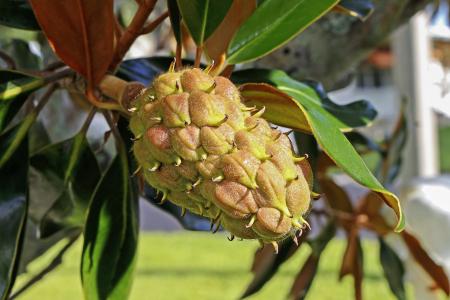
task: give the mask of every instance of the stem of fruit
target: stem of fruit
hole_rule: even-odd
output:
[[[153,10],[156,4],[157,0],[150,0],[146,1],[140,1],[138,9],[130,24],[123,33],[119,41],[113,58],[110,65],[109,70],[114,71],[119,63],[121,62],[124,56],[132,44],[141,33],[143,27],[148,17]]]
[[[122,111],[126,110],[130,107],[130,102],[146,87],[138,82],[128,82],[117,77],[110,75],[106,75],[100,83],[99,88],[102,94],[112,99],[116,100]]]

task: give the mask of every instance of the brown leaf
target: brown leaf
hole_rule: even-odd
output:
[[[349,197],[346,191],[338,185],[332,180],[327,178],[320,179],[320,184],[321,188],[327,199],[327,201],[332,209],[350,213],[353,213],[353,207]]]
[[[263,117],[271,123],[307,133],[312,133],[312,130],[307,120],[304,112],[297,101],[273,86],[263,83],[248,83],[240,86],[241,95],[246,105],[251,106],[255,106],[259,108],[266,107]]]
[[[382,236],[393,231],[394,228],[388,224],[382,215],[380,215],[380,210],[384,203],[383,199],[376,193],[370,191],[359,203],[357,209],[357,213],[360,218],[364,216],[364,222],[362,222],[362,225],[377,232],[378,234]]]
[[[268,281],[275,275],[281,265],[296,253],[306,239],[309,231],[305,230],[298,240],[298,247],[292,240],[287,240],[279,245],[279,253],[275,255],[272,245],[267,244],[262,248],[257,250],[255,254],[253,264],[251,270],[254,275],[253,279],[241,297],[241,299],[249,296],[260,290],[265,284]]]
[[[326,153],[322,152],[321,152],[317,161],[317,176],[318,178],[322,178],[327,176],[327,172],[329,168],[334,167],[337,165],[335,163]]]
[[[65,63],[86,78],[90,88],[94,87],[103,77],[113,56],[114,48],[114,26],[113,0],[73,0],[69,1],[53,0],[31,0],[32,7],[37,19],[51,46],[55,52],[61,59]]]
[[[414,258],[422,267],[435,282],[438,287],[445,292],[448,297],[450,294],[450,286],[449,279],[446,274],[444,270],[440,265],[436,264],[433,260],[427,253],[420,243],[413,235],[409,233],[406,230],[401,233],[403,239]]]
[[[289,299],[303,299],[305,296],[316,274],[320,257],[312,253],[308,258],[300,271],[297,275],[291,288],[289,295]]]
[[[355,299],[362,299],[362,284],[363,272],[362,255],[361,242],[358,236],[358,228],[354,225],[348,235],[348,240],[347,247],[344,254],[340,272],[339,277],[341,279],[345,276],[351,274],[354,280]]]
[[[252,14],[256,7],[256,0],[234,0],[233,3],[223,21],[205,43],[204,48],[209,57],[217,62],[219,61],[221,56],[225,53],[232,38],[235,33],[244,21]]]
[[[353,222],[353,207],[349,197],[346,191],[336,184],[333,180],[326,178],[322,178],[319,180],[321,191],[325,194],[325,198],[330,208],[331,208],[339,223],[345,229],[348,234],[354,225]],[[344,218],[345,215],[348,218]]]

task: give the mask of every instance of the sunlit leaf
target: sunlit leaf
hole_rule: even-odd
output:
[[[131,182],[126,150],[122,148],[101,180],[91,201],[84,232],[84,242],[81,266],[82,283],[85,299],[126,299],[129,294],[131,287],[136,255],[138,228],[137,203],[137,194]]]
[[[282,72],[267,72],[265,77],[262,75],[256,79],[270,84],[246,84],[240,87],[245,101],[256,105],[260,107],[265,106],[267,112],[263,115],[271,122],[281,125],[286,125],[285,120],[293,116],[297,116],[291,128],[298,129],[310,129],[322,149],[336,164],[339,167],[356,181],[362,185],[378,193],[383,199],[394,211],[398,219],[396,230],[401,231],[404,226],[404,220],[403,215],[398,198],[392,193],[385,189],[367,167],[362,159],[341,131],[343,123],[326,110],[316,101],[295,84],[295,81]],[[263,93],[263,97],[259,96]]]
[[[284,72],[279,70],[257,69],[249,69],[235,72],[234,71],[232,78],[235,83],[267,83],[275,86],[282,91],[288,94],[295,93],[294,99],[299,98],[306,102],[311,102],[321,107],[316,108],[321,112],[332,114],[339,123],[338,126],[343,131],[347,131],[351,130],[355,127],[366,126],[370,124],[377,115],[375,108],[367,101],[362,100],[349,103],[345,105],[339,105],[331,101],[322,87],[319,83],[312,81],[301,82],[291,78]],[[284,100],[285,109],[284,113],[289,113],[290,108],[295,111],[290,114],[300,114],[297,102],[292,100]],[[283,118],[281,111],[279,117],[279,119]],[[272,101],[284,101],[280,99],[277,100],[275,99]]]
[[[32,7],[38,21],[43,31],[47,37],[54,51],[66,64],[85,77],[90,85],[93,86],[101,80],[107,70],[113,56],[114,44],[114,23],[113,0],[102,1],[80,0],[69,1],[51,0],[31,0]]]
[[[229,63],[234,64],[251,61],[268,53],[280,47],[305,29],[339,2],[336,0],[308,1],[306,0],[267,0],[258,6],[254,13],[244,22],[231,41],[227,53]]]
[[[233,1],[231,0],[177,0],[179,9],[184,23],[187,27],[194,41],[200,46],[206,41],[223,20]]]

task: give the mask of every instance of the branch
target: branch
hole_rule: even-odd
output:
[[[150,33],[157,27],[169,16],[169,12],[167,11],[166,11],[153,21],[143,27],[140,34],[146,34]]]
[[[111,71],[115,70],[117,66],[122,60],[124,56],[133,43],[140,34],[145,23],[147,19],[153,10],[156,4],[157,0],[149,0],[145,1],[139,1],[139,7],[129,26],[127,28],[123,33],[118,43],[115,54],[113,58],[109,68]]]

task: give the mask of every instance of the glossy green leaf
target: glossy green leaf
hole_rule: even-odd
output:
[[[347,126],[346,128],[341,128],[344,130],[357,127],[369,126],[377,116],[377,112],[374,106],[369,101],[363,100],[354,101],[343,105],[337,104],[330,99],[321,84],[315,81],[307,80],[300,82],[294,80],[284,74],[280,74],[280,77],[286,76],[283,80],[287,86],[295,87],[297,90],[301,90],[310,95],[312,99],[316,99],[320,105],[324,108],[336,118]],[[313,89],[309,91],[308,86]],[[307,86],[302,86],[303,84]]]
[[[372,13],[374,9],[374,4],[369,0],[341,0],[339,3],[338,8],[352,16],[356,17],[362,20],[363,21],[367,19]]]
[[[404,282],[404,278],[405,272],[404,268],[403,263],[399,257],[391,247],[380,237],[379,239],[380,249],[380,262],[383,269],[383,272],[391,290],[398,300],[405,300],[406,298]]]
[[[288,90],[295,90],[297,95],[299,95],[306,100],[314,103],[320,106],[320,110],[325,111],[333,115],[339,122],[339,128],[343,131],[351,131],[354,127],[367,126],[377,117],[377,112],[370,102],[363,100],[351,102],[345,105],[339,105],[335,103],[328,97],[321,84],[313,81],[307,81],[301,82],[293,79],[284,72],[279,70],[257,69],[249,69],[235,72],[234,71],[232,78],[235,83],[262,82],[276,86],[281,90],[285,92]],[[294,111],[285,113],[298,114],[297,104],[294,102],[287,100],[287,102]],[[284,122],[290,122],[292,118],[287,118],[280,115],[279,120],[286,119]],[[293,118],[301,118],[299,115]],[[279,99],[278,102],[283,100]],[[272,114],[270,111],[268,114]]]
[[[6,300],[14,282],[18,265],[22,242],[24,234],[27,215],[28,198],[27,183],[28,161],[28,144],[26,138],[19,145],[13,155],[0,169],[0,242],[0,300]]]
[[[40,30],[40,29],[30,5],[27,0],[0,0],[0,24],[16,28],[30,30]]]
[[[167,5],[169,13],[170,23],[171,21],[171,27],[173,31],[176,40],[179,44],[181,41],[181,19],[180,12],[178,7],[177,0],[167,0]]]
[[[232,3],[232,0],[177,0],[179,9],[183,20],[196,44],[200,46],[203,45],[204,41],[210,36],[223,20]]]
[[[29,138],[29,148],[30,156],[39,151],[46,146],[48,146],[51,142],[50,137],[42,121],[38,120],[32,125],[32,126],[29,131],[28,140]]]
[[[34,176],[39,178],[38,184],[45,180],[59,195],[53,204],[45,214],[40,222],[40,234],[41,238],[45,238],[55,233],[65,227],[82,227],[84,224],[86,210],[90,199],[101,176],[99,167],[96,159],[85,137],[85,129],[84,129],[74,137],[64,141],[46,147],[33,155],[30,159],[30,165],[33,169]]]
[[[267,0],[262,3],[240,28],[230,43],[227,56],[229,64],[234,64],[251,61],[268,53],[280,47],[305,29],[339,2],[338,0],[323,0],[319,1],[303,0]]]
[[[136,255],[138,228],[137,203],[137,194],[131,183],[128,161],[125,150],[121,150],[101,180],[91,201],[89,208],[84,234],[84,241],[81,266],[81,275],[85,299],[126,299],[130,291]]]
[[[20,72],[5,70],[0,70],[0,134],[5,128],[18,111],[28,97],[30,93],[44,85],[44,81],[42,78],[30,76]]]
[[[401,231],[404,226],[404,219],[398,198],[392,193],[385,189],[367,167],[362,159],[341,131],[343,123],[326,110],[317,102],[295,84],[292,84],[292,79],[286,80],[287,75],[283,73],[278,73],[268,72],[266,78],[258,78],[258,81],[266,82],[272,85],[262,84],[248,84],[241,86],[242,95],[246,101],[255,102],[251,97],[255,93],[273,94],[282,99],[286,103],[290,103],[283,108],[278,104],[277,111],[277,120],[283,120],[286,114],[292,115],[295,108],[295,113],[305,120],[307,124],[301,124],[301,126],[309,126],[317,141],[320,146],[335,163],[339,167],[356,181],[362,185],[378,193],[383,199],[394,211],[398,219],[396,230]],[[261,106],[266,105],[266,115],[270,113],[271,108],[277,105],[274,101],[266,103],[263,101],[267,98],[260,98],[256,102]],[[275,120],[269,119],[272,123]],[[292,106],[293,102],[297,106]]]

